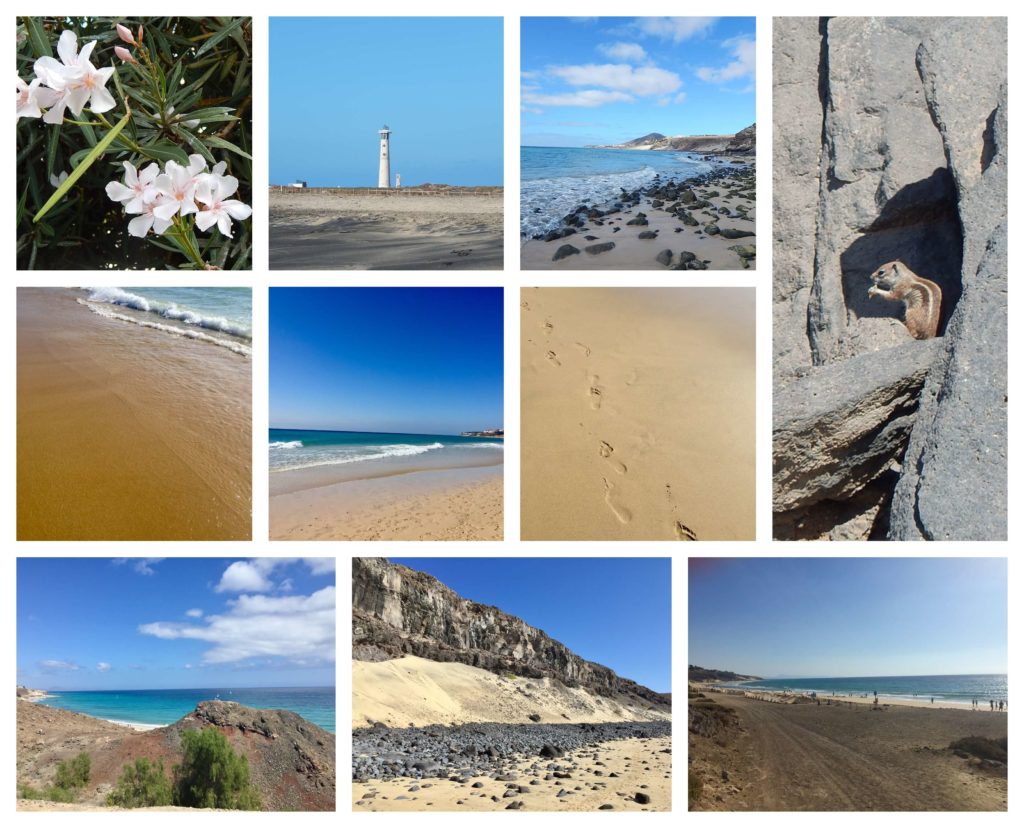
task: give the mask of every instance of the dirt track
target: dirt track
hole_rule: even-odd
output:
[[[702,810],[815,811],[863,810],[1006,810],[1007,776],[953,755],[947,748],[952,740],[971,735],[998,737],[1007,735],[1007,716],[966,710],[936,710],[905,707],[876,711],[867,706],[785,705],[707,692],[707,696],[737,712],[741,729],[722,745],[703,737],[690,735],[690,768],[704,781],[704,792],[697,806]]]

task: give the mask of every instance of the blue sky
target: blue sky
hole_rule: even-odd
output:
[[[720,559],[699,558],[689,560],[689,664],[769,678],[803,678],[1006,673],[1007,664],[1007,564],[1002,558],[754,558]]]
[[[400,174],[403,186],[427,183],[458,185],[499,185],[503,183],[503,18],[401,17],[270,18],[270,183],[283,184],[302,178],[314,186],[378,186],[379,128],[386,124],[391,128],[391,175]]]
[[[457,434],[463,431],[503,426],[503,296],[501,288],[271,288],[270,308],[270,427],[428,434]]]
[[[521,19],[521,144],[525,146],[577,146],[620,143],[654,132],[670,135],[732,134],[755,122],[754,66],[755,18],[668,17],[652,18],[542,18]]]
[[[20,685],[49,690],[89,690],[333,686],[335,682],[335,559],[97,558],[19,558],[17,562],[17,680]]]
[[[540,629],[582,657],[614,669],[616,673],[661,693],[671,691],[671,568],[670,558],[520,558],[389,558],[394,562],[432,575],[464,598],[496,607]]]

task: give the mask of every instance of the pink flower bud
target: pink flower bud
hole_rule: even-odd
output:
[[[116,24],[116,31],[121,40],[131,45],[137,45],[130,29],[121,24]]]
[[[142,46],[143,42],[143,27],[141,23],[138,28],[137,39],[137,44]]]
[[[137,63],[136,59],[133,56],[128,50],[121,46],[115,46],[114,51],[117,57],[123,61],[129,63]]]

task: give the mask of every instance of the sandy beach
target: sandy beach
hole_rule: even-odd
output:
[[[523,239],[521,246],[521,265],[524,270],[646,270],[686,269],[730,270],[753,268],[756,263],[756,211],[752,179],[722,173],[723,177],[703,185],[683,188],[693,193],[694,203],[639,192],[639,202],[616,209],[611,205],[597,205],[602,216],[584,214],[585,222],[570,235],[549,240]],[[566,244],[578,252],[553,259]],[[628,223],[642,217],[647,222],[642,225]],[[748,234],[731,239],[726,235]],[[681,205],[680,211],[671,211],[677,204]],[[605,249],[610,242],[615,246]]]
[[[357,728],[383,722],[390,727],[423,726],[433,724],[451,725],[482,721],[514,724],[530,720],[542,723],[591,723],[621,721],[668,721],[671,713],[622,696],[600,696],[581,688],[571,688],[549,678],[526,678],[510,674],[503,675],[462,663],[433,661],[409,655],[378,662],[353,661],[352,727]]]
[[[526,289],[521,295],[522,447],[522,538],[527,539],[667,540],[750,539],[754,538],[754,359],[753,290],[738,289]]]
[[[82,293],[70,289],[18,289],[17,474],[17,535],[19,540],[248,540],[251,536],[251,359],[226,347],[95,313],[78,301]]]
[[[926,709],[910,705],[868,705],[852,703],[777,703],[704,689],[702,698],[689,698],[689,758],[691,809],[741,811],[932,810],[1007,810],[1007,765],[951,748],[953,742],[970,737],[1006,739],[1007,715],[966,709]]]
[[[270,265],[273,270],[316,269],[499,270],[503,268],[503,188],[486,188],[487,192],[470,194],[418,194],[410,191],[328,190],[300,193],[274,190],[270,192]]]
[[[277,540],[501,540],[503,536],[503,464],[453,469],[423,467],[381,468],[365,462],[356,473],[341,466],[274,472],[270,477],[270,538]]]
[[[581,748],[557,760],[571,778],[552,778],[547,767],[551,763],[537,757],[513,759],[502,776],[517,776],[516,783],[498,780],[486,775],[471,776],[464,782],[441,779],[424,780],[403,778],[354,782],[352,787],[353,811],[487,811],[506,810],[511,801],[522,801],[520,811],[671,811],[671,738],[663,737],[649,739],[627,739]],[[635,799],[637,792],[646,795],[650,801],[642,804]],[[513,788],[515,796],[505,796]]]

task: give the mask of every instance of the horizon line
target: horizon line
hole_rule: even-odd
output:
[[[219,687],[215,686],[205,687],[155,687],[84,689],[54,688],[31,687],[23,684],[16,685],[31,690],[38,690],[46,692],[125,692],[171,690],[231,690],[235,689],[244,690],[250,689],[265,690],[326,689],[336,689],[337,685],[300,685],[278,686],[245,686],[233,685]]]
[[[373,434],[399,435],[420,436],[426,437],[431,436],[462,436],[461,432],[458,434],[454,433],[450,434],[428,432],[404,432],[382,431],[369,431],[346,429],[328,429],[296,428],[277,426],[269,426],[269,430],[304,431],[327,433]],[[502,425],[501,430],[504,430]]]

